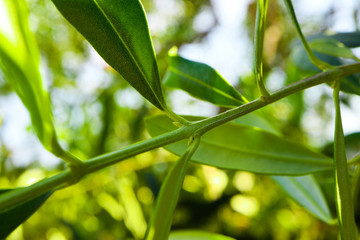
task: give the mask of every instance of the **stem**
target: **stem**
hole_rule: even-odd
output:
[[[299,35],[303,45],[309,57],[311,62],[316,66],[322,70],[332,69],[334,67],[327,63],[320,60],[314,55],[306,39],[303,34],[297,19],[296,16],[295,11],[292,4],[291,0],[285,0],[285,3],[288,9],[289,13],[294,25],[295,25],[297,32]]]
[[[4,209],[38,196],[51,190],[65,187],[74,184],[84,176],[114,164],[118,162],[136,155],[189,137],[196,133],[200,135],[213,128],[220,125],[261,108],[276,101],[303,90],[317,85],[333,81],[333,80],[360,72],[360,62],[353,64],[341,66],[334,69],[326,71],[304,79],[284,87],[274,92],[266,102],[258,99],[213,117],[197,122],[191,123],[171,132],[143,141],[131,145],[121,150],[102,155],[83,162],[82,167],[72,171],[66,170],[54,176],[42,180],[25,188],[10,191],[0,195],[0,211]]]
[[[268,1],[266,0],[257,0],[257,6],[256,19],[254,43],[255,67],[255,75],[261,95],[264,99],[265,100],[270,97],[270,95],[265,86],[263,80],[263,52],[264,38],[266,18],[268,5]]]
[[[336,115],[335,120],[334,148],[334,161],[335,181],[336,199],[336,204],[338,216],[338,221],[340,229],[341,239],[346,240],[352,240],[356,239],[357,231],[354,216],[354,209],[352,196],[350,186],[347,163],[343,130],[341,117],[339,96],[340,86],[340,81],[336,79],[333,95]]]

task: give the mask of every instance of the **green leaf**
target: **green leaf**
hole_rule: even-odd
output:
[[[50,191],[38,197],[10,208],[4,210],[0,212],[0,239],[4,239],[21,224],[29,218],[32,214],[36,212],[41,205],[49,198],[53,191]],[[13,189],[0,189],[0,195],[8,191]]]
[[[3,22],[0,26],[0,67],[6,79],[16,92],[30,113],[32,124],[40,141],[46,148],[57,156],[78,165],[80,161],[76,159],[62,149],[58,141],[52,119],[52,114],[50,104],[50,99],[42,81],[39,70],[39,51],[36,44],[35,39],[29,28],[27,19],[28,13],[26,2],[23,0],[16,1],[8,0],[1,0],[0,3],[4,5],[3,10],[7,11],[8,15],[4,15]]]
[[[175,231],[171,232],[169,239],[170,240],[235,240],[235,239],[230,237],[214,233],[202,231],[188,230],[181,230],[179,231]]]
[[[337,221],[332,218],[328,205],[325,199],[321,189],[318,183],[315,178],[311,175],[307,175],[305,176],[296,176],[291,177],[283,176],[271,176],[271,178],[279,184],[291,198],[304,207],[312,214],[325,222],[329,224],[333,224]]]
[[[275,127],[268,121],[263,117],[262,117],[260,113],[256,112],[252,112],[248,114],[247,114],[236,119],[233,122],[240,125],[244,125],[258,128],[276,135],[280,135],[279,130]]]
[[[318,183],[315,178],[311,175],[304,176],[269,176],[279,184],[290,197],[304,207],[315,216],[324,221],[332,225],[336,220],[332,218],[328,205],[325,199],[321,189]],[[241,117],[233,121],[234,123],[238,124],[251,126],[258,127],[262,129],[266,130],[276,135],[279,135],[279,131],[272,126],[266,119],[258,115],[250,115],[257,113],[255,112]]]
[[[335,108],[335,122],[334,145],[334,171],[336,199],[336,204],[338,220],[340,231],[341,239],[357,239],[357,229],[354,216],[354,207],[348,171],[346,151],[341,115],[339,94],[340,86],[339,81],[335,81],[333,96]]]
[[[308,58],[306,52],[302,46],[296,45],[292,51],[291,58],[294,63],[299,70],[306,74],[313,74],[321,71],[314,65],[311,62]],[[355,74],[342,79],[341,80],[340,90],[344,92],[360,95],[360,74]],[[343,65],[339,58],[321,53],[314,51],[315,56],[323,61],[328,63],[334,66]]]
[[[332,160],[324,155],[313,151],[297,143],[292,142],[262,130],[247,126],[241,126],[229,123],[218,127],[204,134],[201,141],[199,148],[191,160],[198,163],[226,169],[241,170],[264,174],[281,175],[300,175],[323,170],[327,170],[332,168]],[[158,115],[147,119],[146,124],[150,135],[155,136],[177,129],[165,115]],[[186,148],[186,141],[181,141],[165,146],[166,149],[179,156]]]
[[[346,147],[347,159],[352,159],[354,156],[359,154],[360,150],[360,132],[357,132],[349,134],[345,136],[344,137],[345,145]],[[328,156],[331,157],[335,156],[334,155],[334,144],[333,142],[328,144],[324,147],[322,152]]]
[[[202,63],[191,61],[176,55],[169,55],[169,65],[168,70],[163,80],[165,85],[172,87],[181,89],[187,92],[194,97],[222,106],[239,106],[247,101],[214,69],[207,65]]]
[[[186,171],[189,160],[196,150],[199,144],[199,138],[196,138],[177,162],[173,165],[162,184],[157,200],[155,210],[151,218],[147,233],[145,239],[148,240],[164,240],[168,239],[172,221],[172,217],[175,209],[182,186]]]
[[[254,59],[255,71],[255,75],[261,95],[266,98],[269,97],[269,94],[265,87],[263,80],[263,51],[264,39],[266,19],[268,6],[268,0],[258,0],[257,2],[256,23],[255,27],[254,48],[254,53],[255,57]]]
[[[331,38],[318,38],[320,39],[315,39],[309,42],[312,49],[318,52],[332,56],[339,57],[348,58],[356,60],[358,60],[358,59],[352,52],[352,51],[343,44],[335,39]]]
[[[311,40],[321,38],[329,38],[334,39],[344,44],[346,47],[351,48],[359,47],[360,45],[360,32],[358,31],[359,32],[355,32],[337,33],[319,33],[307,36],[306,38],[309,40]]]
[[[142,95],[153,104],[160,109],[166,109],[161,88],[159,74],[155,54],[150,35],[146,16],[142,5],[139,0],[70,0],[52,0],[55,5],[62,14],[90,43],[106,62],[118,72]]]
[[[332,67],[328,63],[323,61],[316,56],[313,52],[308,43],[305,37],[302,32],[301,28],[298,22],[291,0],[284,0],[285,4],[287,8],[291,19],[294,25],[301,40],[303,46],[311,62],[320,69],[322,70],[331,69]]]

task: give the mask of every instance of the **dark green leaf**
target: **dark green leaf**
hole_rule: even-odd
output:
[[[313,74],[322,71],[316,67],[316,66],[312,64],[308,57],[306,52],[302,46],[296,45],[293,49],[291,56],[294,63],[303,73],[308,74]],[[342,91],[358,95],[360,95],[360,74],[355,74],[342,79],[341,80],[341,84],[340,89]],[[321,53],[314,51],[315,56],[321,60],[330,64],[334,66],[343,65],[339,58]]]
[[[50,104],[50,99],[42,81],[39,70],[39,51],[36,44],[35,39],[29,28],[27,19],[28,11],[26,3],[24,0],[15,1],[7,0],[5,4],[9,13],[9,18],[2,18],[4,24],[0,25],[0,67],[6,79],[14,89],[30,113],[32,124],[40,141],[41,141],[44,147],[59,157],[76,163],[79,160],[70,160],[74,158],[63,150],[58,142],[54,126],[52,120],[52,114]]]
[[[329,38],[334,39],[342,43],[347,47],[352,48],[359,47],[360,45],[360,32],[348,32],[346,33],[320,33],[312,35],[305,37],[309,40],[311,40],[321,38]]]
[[[29,218],[32,214],[36,212],[41,205],[49,198],[53,191],[44,194],[38,197],[10,208],[4,210],[0,212],[0,239],[4,239],[21,224]],[[0,189],[0,195],[12,189]]]
[[[323,155],[298,144],[261,130],[252,127],[244,126],[228,123],[214,129],[204,134],[201,141],[199,148],[191,160],[200,163],[226,169],[241,170],[258,173],[278,175],[300,175],[318,171],[331,169],[333,167],[331,159]],[[148,131],[153,137],[170,131],[176,129],[171,120],[163,115],[158,115],[147,119],[146,123]],[[175,154],[180,155],[184,152],[187,146],[186,141],[181,141],[164,147]]]
[[[199,139],[195,139],[185,152],[180,158],[172,167],[162,184],[160,192],[156,203],[156,207],[149,224],[147,233],[145,239],[148,240],[167,240],[171,228],[172,218],[178,199],[185,175],[187,167],[189,160],[197,148],[199,143]]]
[[[187,92],[191,95],[197,98],[222,106],[238,106],[247,101],[219,74],[219,73],[209,66],[205,64],[188,60],[179,56],[170,55],[169,58],[170,61],[168,70],[164,78],[164,82],[167,86],[181,89]]]
[[[277,182],[285,191],[290,197],[304,207],[315,216],[329,224],[333,224],[337,221],[332,218],[328,205],[325,199],[321,189],[315,178],[311,175],[304,176],[294,176],[290,177],[284,176],[271,176],[271,178]]]
[[[360,152],[360,132],[357,132],[346,135],[344,138],[346,148],[347,158],[348,159],[350,160],[351,159],[357,154]],[[329,156],[329,157],[333,157],[334,155],[334,144],[333,142],[328,144],[324,147],[323,153]]]
[[[169,240],[235,240],[235,239],[230,237],[214,233],[202,231],[188,230],[183,230],[179,231],[175,231],[170,234]]]
[[[141,94],[154,105],[160,109],[164,109],[165,105],[162,93],[156,59],[143,6],[139,0],[70,0],[52,0],[58,9],[63,15],[90,43],[94,48],[104,59],[104,60],[118,72]]]

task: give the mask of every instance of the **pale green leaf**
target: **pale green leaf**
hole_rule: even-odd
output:
[[[175,231],[171,232],[169,239],[170,240],[235,240],[235,239],[230,237],[214,233],[202,231],[190,230],[181,230],[179,231]]]
[[[355,222],[354,209],[353,196],[352,196],[347,162],[346,151],[341,114],[339,93],[340,89],[340,81],[335,81],[333,96],[335,108],[335,122],[334,145],[334,153],[335,181],[336,203],[337,210],[338,220],[340,231],[341,239],[357,239],[357,227]]]
[[[149,224],[147,233],[145,239],[148,240],[167,240],[171,228],[172,218],[178,199],[185,175],[187,167],[189,160],[197,148],[199,143],[199,139],[197,137],[192,143],[185,152],[175,164],[171,168],[162,184],[159,195],[158,194],[155,210],[152,216]]]
[[[57,156],[74,163],[77,162],[72,156],[63,150],[58,142],[54,126],[52,120],[52,114],[50,104],[50,99],[42,81],[39,70],[39,51],[36,44],[35,39],[29,28],[27,19],[28,15],[27,3],[23,0],[16,1],[8,0],[1,0],[1,5],[7,8],[8,18],[2,18],[4,24],[0,26],[0,67],[6,79],[16,92],[30,113],[32,124],[40,141],[46,148]]]
[[[70,0],[52,0],[58,9],[67,20],[83,35],[110,66],[111,66],[141,94],[154,105],[160,109],[164,109],[165,105],[160,84],[160,81],[156,59],[145,13],[142,5],[139,0]]]
[[[358,60],[356,56],[353,54],[351,50],[342,43],[332,38],[318,38],[320,39],[315,39],[311,41],[309,43],[312,49],[318,52],[332,56],[338,57],[349,58],[353,59]]]
[[[214,69],[207,65],[199,62],[191,61],[176,55],[169,55],[169,65],[168,70],[164,78],[164,84],[170,87],[182,89],[195,97],[212,103],[221,106],[239,106],[247,101]]]
[[[285,191],[291,198],[304,207],[312,214],[325,222],[329,224],[333,224],[337,221],[332,218],[328,205],[325,199],[321,189],[315,178],[311,175],[307,175],[305,176],[294,176],[290,177],[286,176],[271,176],[271,178],[277,182]]]
[[[256,22],[255,26],[254,47],[254,53],[255,77],[257,81],[260,92],[263,97],[269,97],[269,94],[265,87],[263,79],[263,50],[265,30],[266,20],[268,5],[268,0],[257,0]]]
[[[262,113],[257,112],[253,112],[248,114],[247,114],[236,119],[233,122],[240,125],[244,125],[249,126],[256,127],[269,132],[276,135],[280,135],[279,131],[275,126],[265,119],[262,115]]]
[[[277,175],[300,175],[318,171],[332,169],[333,165],[331,159],[319,153],[313,151],[305,147],[298,143],[293,142],[267,132],[251,127],[229,123],[218,127],[204,134],[201,141],[199,148],[191,160],[203,164],[226,169],[241,170],[257,173]],[[176,129],[171,120],[163,115],[159,115],[146,119],[147,129],[152,136],[156,136]],[[186,147],[186,141],[181,141],[165,146],[165,149],[178,155],[185,151]]]

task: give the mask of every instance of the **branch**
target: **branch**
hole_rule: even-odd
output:
[[[143,141],[136,143],[118,151],[113,152],[96,157],[84,162],[83,168],[74,171],[66,170],[54,176],[42,180],[25,188],[10,191],[0,196],[0,211],[7,208],[36,197],[51,190],[57,190],[75,184],[85,176],[121,161],[141,153],[149,151],[156,148],[188,138],[195,133],[202,134],[218,126],[254,111],[288,96],[308,88],[325,83],[331,82],[337,78],[342,78],[360,72],[360,62],[354,64],[344,65],[312,76],[286,86],[272,93],[269,98],[265,101],[258,99],[210,118],[201,121],[195,122],[168,133]]]

